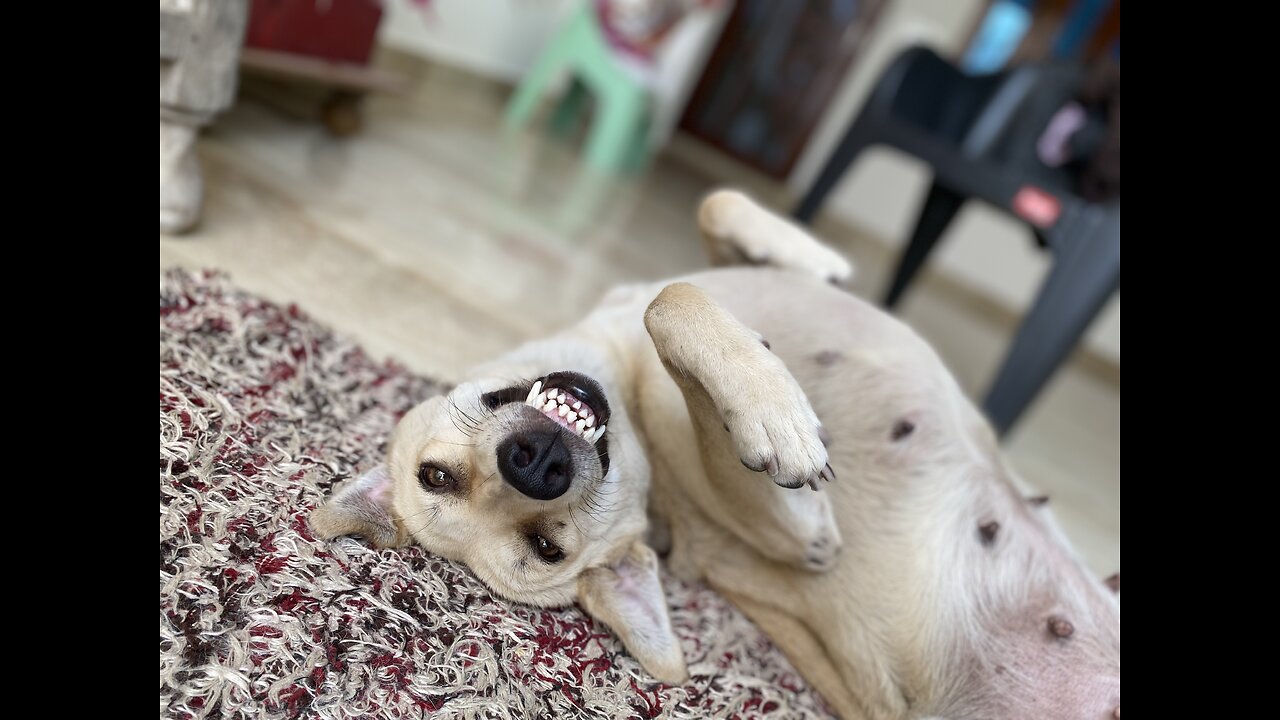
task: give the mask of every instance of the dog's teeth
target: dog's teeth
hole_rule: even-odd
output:
[[[537,381],[533,384],[525,403],[532,404],[540,392],[542,384],[541,381]]]
[[[607,425],[600,425],[596,430],[593,436],[590,440],[591,443],[596,443],[605,432],[607,428]]]
[[[568,406],[563,404],[559,406],[558,411],[559,416],[563,418],[567,415],[570,410]]]
[[[586,414],[586,427],[593,427],[595,423],[595,418],[593,414]]]
[[[572,406],[574,410],[581,410],[582,406],[582,402],[580,401],[575,401]]]
[[[578,417],[577,413],[571,410],[567,413],[566,418],[568,422],[573,423],[577,421]]]
[[[586,420],[578,420],[575,424],[576,431],[581,435],[584,434],[584,429],[586,424]]]
[[[531,399],[528,404],[536,408],[541,408],[545,405],[546,401],[546,396],[545,392],[541,392],[535,397]]]
[[[587,428],[583,433],[583,438],[589,442],[594,444],[595,432],[593,428]]]
[[[555,410],[557,403],[552,399],[548,399],[546,403],[542,407],[543,412],[549,412]]]

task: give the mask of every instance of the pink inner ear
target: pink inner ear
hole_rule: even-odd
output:
[[[392,486],[392,479],[385,465],[378,465],[360,477],[357,482],[357,486],[361,489],[369,500],[381,507],[388,507],[391,499],[390,494]]]
[[[619,599],[634,611],[638,611],[651,623],[655,625],[664,624],[668,621],[663,612],[665,600],[655,574],[644,566],[627,559],[617,565],[614,570],[617,579],[615,586]]]

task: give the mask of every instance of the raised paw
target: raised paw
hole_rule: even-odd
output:
[[[694,404],[709,398],[729,435],[734,449],[744,466],[769,475],[778,485],[792,489],[835,479],[830,467],[820,423],[802,389],[780,358],[771,351],[761,335],[742,324],[698,288],[688,283],[674,283],[664,288],[645,311],[645,324],[664,366]]]
[[[722,407],[721,411],[742,464],[754,471],[766,473],[776,484],[788,488],[798,488],[807,484],[816,489],[820,481],[829,482],[835,479],[822,438],[824,434],[819,422],[802,390],[790,375],[783,368],[755,387],[744,389]]]

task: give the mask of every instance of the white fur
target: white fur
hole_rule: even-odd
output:
[[[566,368],[588,374],[603,384],[611,405],[609,498],[584,531],[566,534],[566,560],[523,576],[505,571],[521,551],[507,547],[514,523],[532,513],[570,514],[580,493],[541,506],[495,481],[450,504],[432,526],[407,531],[431,551],[464,560],[503,596],[541,605],[577,600],[611,626],[650,671],[667,680],[683,676],[647,548],[639,544],[649,506],[654,534],[674,573],[711,582],[755,619],[846,718],[1105,718],[1119,713],[1119,601],[1079,563],[1048,511],[1023,500],[990,430],[929,346],[902,323],[827,284],[850,273],[849,265],[799,230],[734,193],[715,193],[705,202],[699,216],[713,253],[765,259],[775,267],[717,270],[666,283],[618,288],[578,326],[487,365],[449,395],[450,403],[475,403],[479,394],[511,381]],[[442,444],[465,439],[450,429],[446,400],[432,400],[410,413],[397,431],[390,458],[395,515],[411,519],[443,503],[419,489],[412,471],[425,456],[455,456],[477,477],[494,474],[493,449],[504,429],[497,419],[475,434],[464,452]],[[1066,618],[1075,630],[1069,637],[1054,636],[1050,618]],[[819,478],[828,460],[839,478],[829,483]],[[822,447],[819,424],[834,438],[830,448]],[[743,466],[777,471],[776,482]]]

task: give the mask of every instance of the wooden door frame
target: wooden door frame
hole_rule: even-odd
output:
[[[853,50],[847,57],[842,59],[836,72],[837,78],[823,104],[823,108],[801,130],[800,141],[789,153],[776,177],[781,180],[787,178],[810,143],[814,132],[821,123],[840,89],[848,77],[854,62],[861,54],[887,0],[861,0],[865,14],[865,20],[857,30],[858,36],[853,41]],[[733,26],[736,14],[731,13],[716,41],[714,49],[682,114],[678,128],[741,162],[745,162],[754,168],[771,176],[775,173],[766,170],[744,158],[734,148],[717,138],[706,134],[690,124],[686,124],[691,109],[712,92],[709,79],[731,61],[730,49],[723,41]],[[801,0],[781,0],[787,2],[798,2]]]

